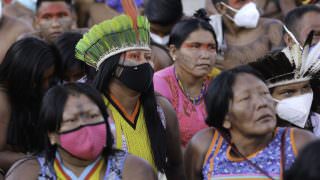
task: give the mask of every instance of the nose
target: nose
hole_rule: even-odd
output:
[[[55,27],[60,27],[61,26],[61,22],[60,24],[59,18],[54,18],[53,17],[51,26],[57,28]]]
[[[209,51],[205,49],[201,49],[199,50],[200,56],[200,58],[203,59],[209,59],[210,55]]]
[[[263,108],[266,107],[273,102],[272,99],[273,98],[262,96],[256,96],[256,100],[257,104],[256,102],[257,109]]]

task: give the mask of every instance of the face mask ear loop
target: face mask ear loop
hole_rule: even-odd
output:
[[[221,4],[229,9],[235,13],[239,12],[237,11],[239,10],[235,9],[228,5],[223,2],[220,2]],[[225,13],[226,14],[222,14],[225,16],[230,20],[233,22],[235,22],[233,18],[229,15]]]
[[[220,2],[222,5],[235,12],[235,13],[239,11],[239,10],[236,9],[230,6],[223,2]]]
[[[290,30],[284,25],[283,26],[285,30],[293,40],[295,44],[297,44],[301,50],[303,50],[302,46],[300,44],[297,40],[296,38]]]

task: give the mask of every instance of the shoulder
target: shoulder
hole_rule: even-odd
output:
[[[261,18],[262,25],[266,27],[273,26],[282,27],[283,24],[280,20],[271,18]]]
[[[298,152],[306,145],[315,140],[317,140],[316,139],[315,135],[308,131],[303,129],[295,128],[291,128],[291,132],[294,143],[295,143],[296,149]]]
[[[204,129],[195,134],[189,142],[187,148],[193,151],[195,151],[199,154],[203,154],[206,153],[211,143],[213,136],[216,131],[214,128],[210,127],[205,129]]]
[[[184,154],[184,161],[189,163],[185,163],[185,171],[188,177],[192,177],[189,179],[200,179],[202,172],[203,167],[207,152],[208,152],[212,139],[213,136],[216,131],[212,128],[207,128],[205,129],[200,131],[190,140],[188,146],[187,144],[186,150]]]
[[[10,22],[10,26],[12,26],[12,27],[16,32],[23,33],[32,32],[33,30],[31,26],[19,19],[13,17],[5,16],[7,17],[9,22]]]
[[[132,179],[147,180],[151,180],[156,179],[156,176],[154,171],[150,165],[144,160],[135,156],[131,155],[128,155],[125,162],[124,166],[123,175],[123,179]]]
[[[176,116],[176,113],[172,105],[167,98],[157,93],[156,98],[158,104],[159,104],[163,111],[166,117],[166,119],[170,118],[167,116]]]
[[[37,179],[40,169],[38,162],[36,159],[37,158],[29,158],[27,159],[22,159],[13,164],[12,166],[7,173],[5,179],[9,180],[24,179]]]

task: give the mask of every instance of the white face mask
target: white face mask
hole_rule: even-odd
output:
[[[277,100],[275,99],[278,103],[276,107],[276,111],[278,115],[281,119],[285,120],[299,127],[304,128],[309,115],[312,103],[313,97],[313,93],[311,92],[312,93],[307,93],[302,95],[288,98],[281,100]]]
[[[158,44],[163,45],[167,45],[169,41],[169,35],[167,35],[163,37],[160,36],[151,32],[150,31],[150,36],[154,42],[156,42]]]
[[[260,15],[255,3],[251,2],[250,2],[246,4],[240,9],[239,10],[235,9],[228,5],[222,2],[220,3],[236,13],[233,19],[229,15],[225,15],[234,22],[238,27],[251,28],[256,28],[259,20]]]

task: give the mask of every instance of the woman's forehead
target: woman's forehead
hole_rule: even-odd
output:
[[[234,94],[242,92],[249,91],[255,89],[268,89],[265,83],[261,80],[255,76],[251,74],[246,73],[242,73],[238,75],[237,76],[233,85],[233,92]]]

